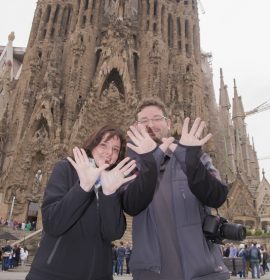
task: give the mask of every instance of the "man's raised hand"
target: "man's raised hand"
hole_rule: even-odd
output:
[[[180,144],[187,146],[203,146],[212,136],[212,134],[207,134],[205,137],[201,138],[202,133],[204,128],[205,128],[205,122],[200,119],[201,118],[196,118],[189,132],[189,123],[190,119],[186,118],[184,121],[180,140]]]
[[[130,126],[130,129],[127,133],[127,134],[133,143],[134,144],[128,143],[127,142],[127,146],[138,154],[144,154],[152,151],[156,148],[157,144],[156,143],[151,137],[147,131],[144,125],[138,124],[137,128],[134,126]]]

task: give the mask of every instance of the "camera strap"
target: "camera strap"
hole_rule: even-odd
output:
[[[212,209],[214,208],[211,208],[201,203],[199,204],[199,208],[202,224],[203,226],[204,222],[204,221],[207,215],[211,215],[212,213]],[[219,209],[215,208],[216,212],[216,215],[219,216],[218,210]]]

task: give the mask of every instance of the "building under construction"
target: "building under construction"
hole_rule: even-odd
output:
[[[26,50],[13,47],[14,34],[10,34],[7,45],[0,47],[0,207],[0,216],[8,219],[13,207],[11,218],[19,221],[38,220],[37,226],[42,227],[40,209],[44,189],[55,162],[69,154],[72,147],[81,142],[97,127],[112,120],[126,130],[134,120],[134,111],[138,102],[144,97],[160,97],[171,109],[172,134],[177,137],[180,133],[183,120],[188,115],[193,121],[197,115],[206,121],[208,131],[214,135],[205,149],[212,157],[224,180],[231,186],[228,198],[220,212],[231,221],[240,222],[251,228],[266,228],[270,221],[270,186],[264,175],[260,183],[258,160],[254,145],[247,135],[245,120],[246,114],[235,82],[233,101],[229,100],[222,70],[220,74],[220,91],[218,104],[215,98],[210,61],[212,55],[201,52],[197,0],[121,0],[38,0],[31,31]],[[127,237],[129,239],[130,225],[129,219]]]

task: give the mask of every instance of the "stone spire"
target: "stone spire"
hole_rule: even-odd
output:
[[[234,87],[233,108],[233,121],[236,133],[237,133],[237,139],[236,145],[238,148],[238,153],[241,153],[241,155],[244,165],[244,171],[247,176],[250,188],[251,191],[254,192],[255,186],[250,186],[251,178],[250,161],[249,146],[246,129],[245,118],[245,113],[242,101],[241,96],[238,95],[236,83],[235,78],[234,81]],[[239,156],[238,154],[238,158],[239,160]]]
[[[234,89],[233,106],[233,119],[239,117],[243,120],[244,120],[245,116],[245,114],[242,102],[241,96],[238,95],[237,87],[236,85],[236,81],[234,78]]]
[[[15,38],[14,32],[11,32],[8,37],[8,41],[7,45],[3,51],[0,57],[0,79],[4,74],[6,77],[6,71],[10,72],[7,74],[10,76],[10,80],[13,80],[14,75],[13,72],[13,42]]]
[[[231,106],[228,95],[227,89],[227,85],[224,84],[223,73],[222,67],[221,69],[220,67],[220,90],[219,88],[220,95],[219,100],[219,104],[221,108],[227,108],[228,111],[231,107]]]
[[[224,141],[224,143],[225,155],[224,153],[226,168],[226,176],[229,177],[229,180],[232,181],[235,173],[236,172],[235,161],[235,155],[233,147],[233,129],[231,121],[230,107],[231,107],[228,95],[227,87],[224,82],[223,73],[222,69],[220,69],[220,90],[219,88],[220,96],[219,101],[220,109],[219,107],[221,120],[220,121],[222,125],[222,133]]]
[[[255,161],[255,170],[256,170],[255,174],[256,174],[255,176],[259,182],[260,179],[260,177],[259,170],[260,170],[259,165],[257,154],[255,147],[254,139],[252,136],[252,142],[253,150]]]

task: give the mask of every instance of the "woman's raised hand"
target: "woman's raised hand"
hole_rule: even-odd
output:
[[[157,144],[156,143],[151,137],[147,131],[144,125],[140,124],[139,123],[137,127],[133,126],[130,126],[130,130],[127,133],[133,143],[134,144],[128,143],[127,142],[127,146],[138,154],[144,154],[152,151],[156,148]]]
[[[102,189],[104,194],[107,195],[113,194],[116,190],[124,184],[134,179],[135,179],[136,175],[135,174],[130,176],[128,175],[136,168],[136,164],[135,160],[131,160],[127,157],[121,161],[116,167],[109,171],[105,170],[101,172],[101,177],[100,177]]]
[[[69,162],[70,162],[77,172],[80,181],[80,185],[83,190],[87,192],[89,192],[92,188],[99,177],[102,171],[103,171],[109,166],[108,164],[104,164],[98,168],[92,165],[94,164],[90,162],[88,157],[84,149],[79,149],[78,147],[74,147],[76,148],[73,148],[74,160],[72,158],[68,157],[67,158]]]

